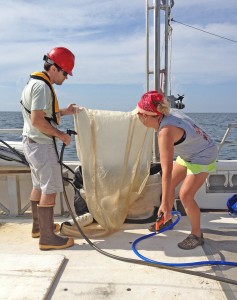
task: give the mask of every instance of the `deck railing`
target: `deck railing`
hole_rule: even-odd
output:
[[[31,177],[30,174],[30,170],[28,166],[15,161],[7,161],[0,158],[0,189],[1,193],[0,200],[0,217],[8,217],[23,216],[26,212],[30,211],[30,206],[29,195],[31,191],[32,187]],[[63,193],[59,193],[56,200],[55,211],[54,209],[56,215],[64,215],[67,210],[65,204],[63,200]],[[12,134],[15,136],[19,135],[20,139],[23,130],[20,128],[10,128],[6,129],[0,129],[0,141],[2,140],[6,143],[6,139],[3,135]],[[19,141],[10,141],[10,138],[7,142],[9,145],[17,150],[22,150],[21,138]],[[74,200],[74,189],[70,186],[66,186],[67,193],[69,194],[69,198],[73,207]],[[78,165],[78,161],[66,163],[70,168],[74,170]],[[0,146],[1,145],[4,146],[4,144],[0,142]]]

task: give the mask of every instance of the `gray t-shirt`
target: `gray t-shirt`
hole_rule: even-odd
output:
[[[23,133],[22,135],[28,137],[32,139],[36,142],[42,144],[49,144],[53,143],[52,137],[46,135],[31,125],[30,114],[23,108],[26,107],[29,111],[38,110],[43,110],[46,115],[44,116],[51,118],[52,116],[52,104],[53,100],[52,93],[50,89],[46,83],[40,80],[34,79],[30,79],[30,80],[23,90],[21,98],[23,104],[22,111],[24,122]],[[50,123],[56,127],[53,122]]]
[[[199,127],[195,124],[193,120],[179,110],[175,109],[171,109],[169,115],[164,117],[160,124],[159,130],[165,126],[169,125],[181,128],[185,131],[186,138],[183,142],[179,144],[174,146],[175,155],[179,155],[181,158],[190,163],[206,165],[211,163],[217,159],[218,152],[218,148],[215,142]]]

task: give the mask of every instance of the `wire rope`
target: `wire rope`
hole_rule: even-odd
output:
[[[215,34],[205,30],[189,25],[173,19],[172,17],[171,20],[171,21],[175,22],[187,27],[197,30],[210,35],[223,39],[227,40],[231,42],[237,43],[237,41],[223,36]]]

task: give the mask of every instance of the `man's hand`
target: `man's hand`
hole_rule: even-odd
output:
[[[68,114],[73,114],[74,112],[74,106],[77,104],[72,103],[74,104],[69,104],[67,108]]]
[[[67,146],[69,145],[71,141],[71,137],[70,135],[63,132],[59,132],[61,133],[58,135],[58,138]]]
[[[75,113],[74,106],[77,105],[73,103],[71,104],[70,104],[66,107],[68,108],[60,109],[60,114],[61,116],[74,114],[74,111]]]

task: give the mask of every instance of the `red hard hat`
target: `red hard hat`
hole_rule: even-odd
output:
[[[64,47],[54,47],[48,54],[47,52],[47,57],[60,67],[63,71],[67,72],[68,74],[72,76],[72,72],[74,65],[75,61],[75,57],[73,53],[71,51]]]

